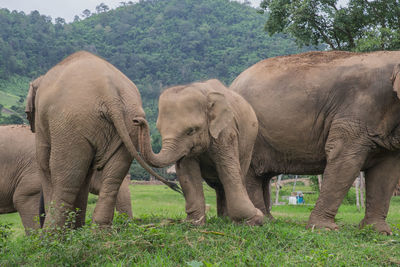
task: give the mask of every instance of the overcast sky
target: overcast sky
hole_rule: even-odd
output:
[[[95,11],[95,7],[101,3],[104,3],[111,8],[115,8],[119,6],[122,1],[128,2],[130,0],[0,0],[0,8],[6,8],[10,10],[14,10],[23,11],[27,14],[34,10],[38,10],[40,14],[51,16],[53,20],[58,17],[64,18],[67,22],[71,22],[75,15],[81,15],[83,10],[88,9],[93,12]],[[251,0],[253,6],[257,7],[262,0]],[[137,0],[132,0],[133,2],[137,2]]]

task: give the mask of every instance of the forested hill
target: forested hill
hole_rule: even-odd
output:
[[[85,19],[66,24],[64,20],[59,17],[54,25],[50,17],[40,14],[36,11],[28,15],[5,9],[0,9],[0,79],[6,80],[15,75],[31,79],[45,72],[66,56],[78,50],[84,49],[100,55],[116,66],[137,84],[143,96],[147,98],[157,97],[160,87],[190,82],[201,79],[218,78],[228,84],[244,69],[263,58],[279,55],[300,52],[293,41],[281,36],[269,37],[263,30],[265,16],[256,13],[256,9],[247,5],[225,0],[151,0],[123,6],[111,11],[95,13]]]
[[[154,129],[157,112],[157,99],[160,91],[163,87],[217,77],[228,85],[242,71],[259,60],[269,57],[300,52],[293,41],[281,35],[270,37],[263,30],[265,16],[259,14],[250,6],[227,0],[148,0],[133,4],[122,3],[121,7],[109,11],[107,6],[100,4],[93,15],[86,10],[84,19],[77,17],[73,23],[66,23],[62,18],[56,18],[54,24],[50,17],[40,14],[36,11],[27,15],[21,12],[0,9],[0,123],[22,123],[24,116],[24,102],[30,80],[44,73],[61,60],[73,52],[84,49],[98,54],[116,66],[130,78],[138,87],[142,96],[147,117],[151,125],[153,148],[157,151],[161,145],[159,133]],[[146,177],[134,163],[132,174],[139,177]]]

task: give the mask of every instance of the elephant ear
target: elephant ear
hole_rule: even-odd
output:
[[[398,98],[400,98],[400,64],[398,64],[394,67],[391,79],[393,87],[393,89],[397,94]]]
[[[224,95],[218,92],[212,92],[207,95],[208,103],[208,110],[209,132],[213,138],[217,139],[221,131],[225,128],[232,122],[233,118],[233,113],[229,106],[227,101]]]

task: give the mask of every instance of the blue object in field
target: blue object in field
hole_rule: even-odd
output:
[[[297,203],[298,204],[305,204],[305,200],[304,199],[303,194],[300,190],[300,192],[298,192],[296,197]]]

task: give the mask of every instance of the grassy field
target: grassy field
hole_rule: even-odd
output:
[[[0,105],[10,110],[12,106],[23,107],[24,111],[25,103],[21,100],[25,99],[29,88],[29,83],[30,79],[26,77],[22,77],[17,75],[9,78],[6,82],[5,80],[0,80]],[[3,115],[7,116],[10,115],[6,112],[3,112]],[[13,113],[15,111],[10,111]],[[0,112],[1,114],[1,109]]]
[[[209,187],[205,188],[206,202],[212,206],[207,215],[208,223],[201,227],[195,227],[182,221],[185,217],[183,197],[168,189],[164,186],[134,185],[131,189],[135,220],[127,220],[124,216],[116,215],[112,229],[100,230],[90,223],[90,215],[94,208],[95,196],[90,197],[88,224],[80,230],[66,232],[63,236],[38,232],[26,237],[17,214],[0,215],[0,266],[32,265],[47,266],[172,266],[338,266],[396,266],[400,264],[400,197],[393,198],[388,219],[393,229],[393,236],[384,236],[376,233],[370,228],[358,229],[357,225],[363,216],[363,211],[358,212],[355,205],[342,205],[337,216],[338,223],[341,227],[340,231],[305,230],[306,222],[313,206],[294,206],[282,205],[272,207],[272,213],[278,219],[258,228],[235,224],[226,219],[216,217],[215,194]],[[313,205],[316,195],[305,195],[306,202]],[[282,191],[284,195],[292,190],[289,186]],[[310,188],[301,187],[296,190],[310,191]]]
[[[14,105],[17,105],[18,103],[19,97],[16,96],[2,91],[0,91],[0,104],[8,108]]]

